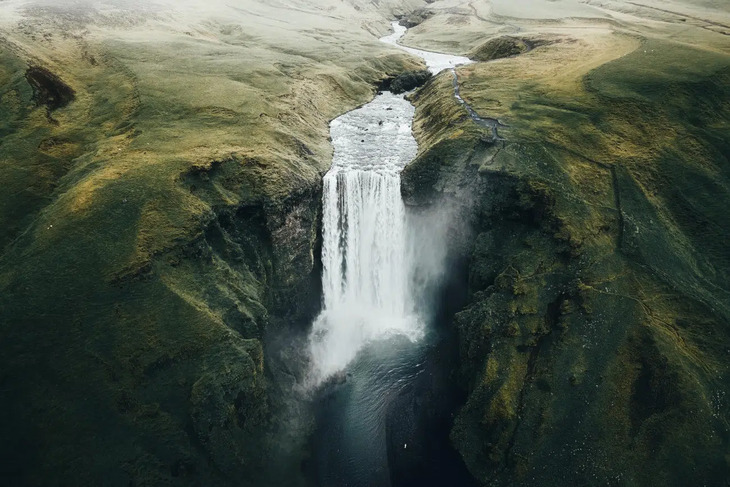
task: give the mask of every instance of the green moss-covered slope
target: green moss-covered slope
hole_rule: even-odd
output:
[[[721,485],[730,475],[730,418],[727,403],[730,381],[727,358],[730,347],[730,246],[730,223],[726,209],[730,203],[730,146],[730,55],[659,40],[643,40],[614,61],[604,58],[603,50],[579,39],[565,39],[517,58],[460,69],[461,96],[481,115],[498,116],[511,127],[499,129],[506,141],[494,141],[488,131],[481,133],[453,98],[448,75],[435,79],[416,97],[418,133],[424,151],[404,172],[403,191],[411,204],[436,204],[455,200],[473,233],[458,237],[469,261],[470,304],[454,318],[460,344],[460,377],[470,396],[455,420],[451,437],[473,475],[484,485]],[[604,41],[619,51],[631,39],[615,35]],[[544,76],[558,58],[564,59],[556,77]]]
[[[490,40],[474,49],[470,54],[470,58],[477,61],[489,61],[504,58],[521,54],[527,50],[528,46],[524,40],[507,36],[501,36]]]
[[[179,4],[165,6],[128,3],[104,7],[34,3],[23,7],[3,2],[0,23],[0,280],[0,457],[0,485],[252,485],[270,462],[283,405],[263,337],[287,327],[303,328],[319,305],[316,259],[321,177],[330,162],[328,120],[369,100],[380,80],[421,66],[377,41],[377,32],[385,33],[387,17],[410,5],[372,7],[354,2],[280,7],[249,1],[245,8]],[[352,28],[353,15],[363,23]]]

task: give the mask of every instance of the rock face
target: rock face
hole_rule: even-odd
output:
[[[428,80],[432,78],[432,73],[427,70],[418,70],[414,71],[406,71],[391,79],[387,79],[380,84],[381,89],[385,89],[390,91],[395,94],[403,93],[412,90],[425,84]]]
[[[714,128],[730,124],[728,105],[716,101],[730,98],[727,56],[665,45],[658,69],[637,71],[643,53],[636,52],[588,73],[585,92],[571,92],[571,113],[541,107],[564,107],[563,95],[538,82],[496,91],[491,88],[507,78],[489,65],[461,69],[462,95],[483,115],[491,107],[511,107],[502,113],[512,128],[503,130],[506,142],[487,142],[453,98],[450,78],[438,77],[415,96],[421,155],[403,173],[403,194],[412,205],[452,205],[460,209],[458,221],[469,222],[470,233],[455,228],[453,249],[468,260],[470,303],[453,319],[460,343],[460,377],[469,397],[454,421],[451,437],[473,475],[484,485],[606,485],[614,482],[641,485],[723,484],[730,474],[728,414],[724,399],[730,386],[726,356],[730,338],[730,296],[724,283],[730,274],[730,262],[720,243],[730,240],[728,216],[719,210],[730,203],[726,140]],[[642,131],[661,127],[681,136],[651,141]],[[671,59],[695,60],[680,72],[673,71]],[[511,90],[519,91],[520,101],[511,105],[504,100]]]
[[[39,105],[44,105],[48,107],[49,112],[63,107],[68,105],[75,97],[74,91],[58,77],[43,67],[33,66],[26,71],[26,79],[33,89],[35,102]]]
[[[404,16],[399,22],[399,24],[407,28],[411,28],[421,24],[429,18],[434,15],[434,12],[428,9],[424,8],[419,8]]]

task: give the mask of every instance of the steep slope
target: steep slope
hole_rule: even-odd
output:
[[[481,115],[497,117],[510,127],[500,129],[501,141],[474,124],[455,99],[448,75],[435,79],[415,98],[421,155],[403,174],[403,191],[412,205],[457,204],[472,233],[453,231],[453,247],[468,261],[470,304],[453,321],[460,339],[460,378],[470,397],[455,420],[451,437],[473,475],[484,485],[720,485],[730,476],[730,427],[727,404],[730,383],[727,356],[730,345],[730,250],[730,223],[725,209],[730,203],[730,170],[728,138],[730,123],[730,44],[719,34],[683,29],[668,21],[659,34],[632,20],[623,24],[572,20],[529,23],[532,35],[548,42],[539,48],[513,58],[459,68],[460,95]],[[439,13],[436,2],[430,22],[437,26],[454,13],[452,8]],[[684,42],[668,41],[664,33],[678,34]]]
[[[420,4],[380,5],[334,2],[246,2],[234,8],[218,2],[131,3],[125,2],[59,4],[15,1],[2,3],[0,83],[0,180],[5,190],[0,198],[0,337],[0,399],[3,458],[0,477],[6,485],[156,485],[167,483],[206,485],[250,485],[268,462],[280,407],[262,340],[274,328],[303,326],[319,305],[316,247],[321,178],[331,159],[327,124],[331,118],[370,99],[379,79],[419,65],[376,41],[393,12]]]

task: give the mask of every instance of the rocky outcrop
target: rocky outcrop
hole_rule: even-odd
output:
[[[395,94],[399,94],[410,91],[423,85],[433,76],[431,72],[427,70],[418,70],[414,71],[406,71],[393,78],[387,78],[380,83],[379,89],[390,91]]]
[[[434,12],[426,8],[419,8],[414,10],[410,13],[404,16],[399,20],[399,24],[407,28],[411,28],[419,25],[424,22],[429,18],[434,15]]]
[[[65,83],[56,75],[51,72],[47,69],[40,66],[31,66],[26,72],[25,76],[34,91],[33,98],[36,104],[46,106],[49,112],[66,106],[75,99],[75,94],[73,89]]]

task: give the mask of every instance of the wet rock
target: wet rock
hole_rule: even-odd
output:
[[[397,94],[403,93],[412,90],[425,84],[433,76],[428,70],[420,70],[418,71],[408,71],[401,74],[391,81],[389,88],[392,93]]]

